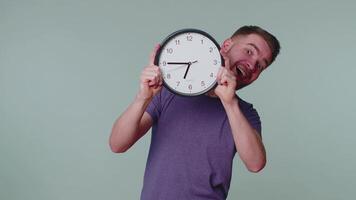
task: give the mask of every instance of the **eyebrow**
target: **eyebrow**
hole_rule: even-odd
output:
[[[252,43],[248,43],[248,45],[249,45],[256,49],[257,52],[260,53],[260,49],[254,44]],[[268,65],[268,63],[266,59],[263,59],[263,61],[265,62],[266,68]]]

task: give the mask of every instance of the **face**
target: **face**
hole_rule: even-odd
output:
[[[231,69],[236,75],[238,84],[237,88],[241,88],[250,84],[256,80],[259,76],[261,72],[267,68],[271,63],[272,57],[272,53],[266,41],[260,36],[256,34],[250,34],[248,35],[239,36],[232,38],[230,38],[224,41],[221,51],[223,53],[230,59],[230,65]]]

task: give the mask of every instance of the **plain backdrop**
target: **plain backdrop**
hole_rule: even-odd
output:
[[[264,141],[268,155],[268,164],[262,172],[254,174],[247,171],[237,155],[234,161],[233,176],[228,199],[319,200],[347,200],[354,199],[356,182],[356,153],[355,149],[356,137],[354,126],[356,122],[355,89],[356,61],[356,1],[285,0],[255,1],[159,0],[155,1],[123,0],[78,1],[72,0],[0,0],[0,200],[75,200],[120,199],[124,200],[139,199],[150,140],[150,132],[124,154],[115,154],[110,151],[108,140],[112,125],[117,117],[124,111],[137,92],[140,72],[147,63],[149,55],[155,44],[161,42],[169,33],[184,28],[198,28],[210,33],[220,44],[242,25],[259,25],[276,35],[282,46],[280,57],[260,77],[254,84],[237,92],[242,98],[254,104],[262,119]]]

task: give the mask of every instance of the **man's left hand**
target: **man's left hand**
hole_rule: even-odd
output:
[[[225,67],[221,67],[217,75],[217,81],[218,85],[215,89],[214,91],[215,93],[220,99],[223,103],[232,103],[235,99],[236,101],[236,96],[235,94],[237,85],[237,81],[235,73],[231,70],[230,65],[230,61],[226,54],[221,52],[221,54],[223,57],[225,61]]]

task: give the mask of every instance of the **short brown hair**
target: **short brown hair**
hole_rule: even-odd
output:
[[[280,51],[280,45],[278,40],[277,39],[277,38],[267,31],[261,28],[262,27],[255,26],[249,25],[251,26],[243,26],[236,31],[235,32],[231,37],[232,38],[236,37],[240,35],[243,35],[256,34],[262,37],[267,43],[272,52],[272,58],[271,63],[273,62],[279,53]]]

